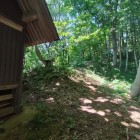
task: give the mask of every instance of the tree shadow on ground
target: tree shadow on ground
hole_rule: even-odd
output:
[[[122,67],[120,71],[119,68],[113,68],[112,66],[102,65],[98,65],[97,67],[93,67],[90,69],[96,73],[94,74],[100,75],[98,76],[104,77],[108,80],[111,81],[115,79],[121,80],[122,81],[126,81],[130,83],[131,83],[133,82],[136,75],[136,71],[137,72],[135,67],[134,66],[132,67],[129,66],[127,71],[125,71],[125,66]]]
[[[118,97],[110,94],[116,92],[108,87],[100,86],[99,83],[92,79],[87,78],[82,81],[75,77],[69,76],[67,77],[59,77],[55,78],[49,82],[43,84],[39,86],[34,84],[32,89],[24,90],[25,104],[33,104],[37,107],[38,111],[37,115],[35,116],[33,120],[19,127],[21,128],[16,130],[19,130],[13,134],[9,134],[6,139],[10,139],[14,140],[15,136],[21,140],[21,135],[22,137],[24,133],[23,139],[27,140],[28,139],[56,140],[110,140],[117,140],[136,139],[140,133],[140,108],[135,101],[133,101],[123,98]]]

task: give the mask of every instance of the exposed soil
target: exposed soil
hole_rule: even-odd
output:
[[[6,140],[131,140],[140,139],[140,106],[138,106],[136,101],[132,101],[128,99],[117,96],[112,95],[113,90],[108,87],[101,86],[99,82],[95,80],[84,76],[81,72],[75,76],[56,77],[48,82],[44,82],[41,80],[32,83],[32,88],[27,86],[28,84],[24,87],[24,104],[32,105],[36,106],[38,112],[36,116],[30,121],[20,125],[13,128],[12,133],[10,131],[6,136]]]

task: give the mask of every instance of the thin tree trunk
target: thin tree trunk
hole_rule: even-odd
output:
[[[35,51],[40,61],[46,66],[46,64],[45,60],[41,54],[41,53],[37,46],[35,46]]]
[[[114,11],[114,16],[112,22],[112,34],[113,48],[113,66],[116,67],[117,65],[117,35],[116,37],[117,24],[118,20],[117,16],[118,10],[117,12],[118,8],[118,0],[116,0],[112,2],[113,6],[114,5],[112,10]],[[111,3],[111,1],[109,1],[110,5]]]
[[[134,8],[133,10],[131,7],[131,11],[130,24],[130,32],[132,36],[133,36],[131,40],[131,44],[133,49],[134,54],[134,58],[136,66],[136,68],[138,68],[138,64],[136,50],[137,43],[136,38],[136,24],[134,24],[134,21],[136,21],[134,13],[136,12]],[[133,4],[133,1],[130,1],[131,4]]]
[[[136,68],[138,68],[138,63],[136,50],[137,43],[136,36],[136,27],[134,27],[134,56],[135,60]]]
[[[113,67],[116,67],[117,65],[117,47],[116,34],[114,30],[112,34],[113,46]]]
[[[128,67],[128,30],[126,33],[126,64],[125,71],[127,71]]]
[[[94,56],[95,58],[94,52],[94,48],[95,47],[91,46],[91,58],[92,66],[94,63],[94,58],[95,60]]]
[[[121,37],[119,33],[118,47],[119,49],[119,61],[120,59],[119,69],[121,69],[122,63],[122,57],[121,53],[122,55],[121,50]]]
[[[135,46],[134,48],[134,56],[136,67],[137,68],[138,68],[138,64],[136,51]]]
[[[107,43],[108,49],[108,61],[110,58],[110,47],[111,49],[110,40],[110,36],[109,34]]]
[[[70,63],[70,57],[68,53],[67,54],[67,60],[68,66]]]

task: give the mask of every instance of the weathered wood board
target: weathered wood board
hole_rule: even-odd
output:
[[[3,117],[11,114],[14,113],[14,108],[12,107],[8,107],[0,109],[0,118],[2,118]]]

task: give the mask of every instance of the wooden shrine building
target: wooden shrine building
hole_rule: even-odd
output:
[[[45,0],[0,0],[0,118],[1,118],[12,113],[17,112],[20,110],[21,106],[21,81],[23,64],[24,48],[26,46],[31,46],[44,43],[47,42],[52,42],[59,39],[58,35],[56,30],[51,16],[46,3]]]

